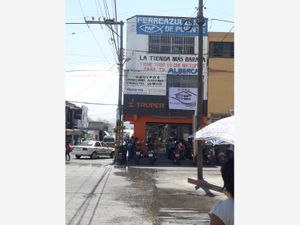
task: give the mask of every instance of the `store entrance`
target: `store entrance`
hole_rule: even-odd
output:
[[[179,140],[183,139],[187,141],[189,136],[192,134],[192,124],[187,124],[167,123],[146,123],[146,141],[151,135],[156,141],[157,149],[158,153],[166,153],[166,139],[171,138]]]

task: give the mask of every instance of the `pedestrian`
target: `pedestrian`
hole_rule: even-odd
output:
[[[166,143],[165,147],[166,145],[166,150],[167,158],[170,159],[171,157],[171,148],[172,140],[173,139],[170,138],[166,139]]]
[[[128,147],[128,161],[132,159],[134,154],[135,140],[134,136],[131,136],[130,140],[129,138]]]
[[[73,146],[72,146],[70,141],[69,140],[66,144],[65,155],[66,161],[70,161],[70,152],[72,152]]]
[[[228,197],[226,200],[216,203],[210,211],[209,213],[210,219],[210,225],[234,225],[234,162],[233,158],[229,158],[221,168],[221,172],[224,184],[223,190],[225,195]]]

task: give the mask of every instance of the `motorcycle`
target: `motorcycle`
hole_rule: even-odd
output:
[[[150,164],[153,165],[154,165],[154,164],[156,160],[155,152],[154,152],[153,148],[152,148],[147,144],[146,143],[147,151],[147,155],[150,161]]]
[[[122,165],[126,163],[126,157],[127,151],[126,146],[122,145],[120,145],[118,149],[118,163]]]
[[[176,164],[180,164],[180,159],[183,159],[184,158],[183,154],[185,153],[183,152],[184,150],[183,144],[180,142],[176,142],[176,145],[174,149],[173,150],[173,163]]]
[[[136,164],[139,164],[139,160],[143,157],[140,146],[140,142],[137,142],[134,149],[135,155],[135,160]]]
[[[149,150],[151,151],[148,151],[148,155],[151,165],[154,165],[155,161],[156,160],[155,155],[153,150]]]

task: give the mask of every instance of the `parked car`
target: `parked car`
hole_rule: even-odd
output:
[[[115,150],[116,149],[107,146],[107,144],[102,141],[94,141],[91,140],[87,141],[83,141],[80,145],[74,146],[72,153],[74,154],[77,159],[78,159],[82,156],[89,156],[93,159],[97,158],[99,156],[109,156],[110,158],[114,158]]]

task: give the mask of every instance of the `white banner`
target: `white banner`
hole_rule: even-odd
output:
[[[132,55],[130,60],[127,63],[127,68],[134,70],[146,72],[157,72],[162,74],[181,75],[193,75],[198,76],[198,55],[179,55],[165,54],[143,53],[137,52]],[[207,72],[207,55],[208,54],[204,55],[203,68],[203,73],[206,74]]]
[[[169,109],[189,110],[194,110],[196,109],[197,97],[197,88],[186,88],[174,87],[170,87],[169,90]]]
[[[159,74],[153,73],[147,73],[149,74],[134,72],[129,72],[126,77],[125,82],[124,94],[149,95],[154,95],[165,96],[166,94],[166,75]]]

